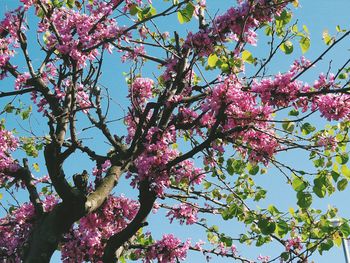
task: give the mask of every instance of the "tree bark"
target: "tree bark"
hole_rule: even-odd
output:
[[[33,231],[29,240],[28,247],[24,248],[25,252],[24,257],[24,263],[49,263],[52,255],[57,248],[63,234],[66,233],[73,224],[73,223],[84,215],[83,204],[73,204],[61,203],[56,206],[52,211],[43,215],[36,223]]]
[[[117,183],[124,170],[125,169],[118,166],[112,166],[105,177],[102,182],[96,190],[86,197],[79,190],[75,189],[73,191],[75,197],[64,201],[56,206],[52,211],[43,214],[36,222],[28,242],[24,248],[24,255],[23,262],[28,263],[46,263],[50,262],[51,256],[57,248],[61,240],[64,233],[67,233],[74,223],[87,214],[95,211],[102,205],[109,195],[113,188]]]

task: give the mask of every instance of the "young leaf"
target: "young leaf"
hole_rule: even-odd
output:
[[[211,54],[208,58],[208,63],[209,67],[214,68],[219,59],[217,55],[215,54]]]
[[[242,59],[243,61],[251,64],[254,63],[255,60],[254,59],[251,53],[252,52],[247,51],[249,50],[244,50],[242,53]]]
[[[299,42],[301,49],[303,54],[307,52],[310,47],[310,39],[307,37],[302,37]]]
[[[287,55],[292,53],[294,49],[293,44],[291,41],[287,41],[283,43],[282,44],[280,47],[281,50],[286,54],[287,54]]]

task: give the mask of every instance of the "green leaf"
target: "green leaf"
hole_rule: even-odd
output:
[[[157,13],[155,8],[151,5],[149,5],[149,6],[139,11],[138,11],[137,15],[138,15],[139,20],[141,20],[141,21],[147,18],[149,18],[153,16]]]
[[[40,168],[38,163],[33,163],[33,165],[32,165],[35,171],[38,172],[40,171]]]
[[[134,15],[133,16],[137,14],[139,13],[137,12],[143,11],[137,6],[139,5],[134,4],[132,5],[131,5],[129,9],[130,11],[130,15]]]
[[[333,39],[329,34],[327,28],[325,31],[324,29],[322,36],[323,40],[326,45],[331,45],[333,43]]]
[[[307,135],[316,130],[316,128],[309,123],[304,123],[301,127],[301,131],[303,135]]]
[[[336,156],[336,162],[342,165],[346,164],[348,162],[349,158],[348,154],[347,153],[343,153],[341,154]]]
[[[340,227],[340,230],[346,238],[347,237],[350,235],[350,227],[348,223],[344,222],[345,223],[342,223]]]
[[[63,1],[57,0],[52,0],[52,2],[53,6],[59,8],[63,6]]]
[[[215,54],[211,54],[208,58],[208,63],[209,67],[214,68],[219,59],[217,55]]]
[[[337,25],[336,28],[337,32],[343,33],[346,32],[346,29],[341,29],[339,25]]]
[[[290,22],[292,17],[291,13],[286,10],[283,10],[280,16],[276,16],[276,23],[277,27],[282,27],[286,25]]]
[[[282,123],[282,127],[285,131],[292,132],[293,132],[293,131],[295,127],[295,126],[294,122],[289,121],[287,122],[288,121]]]
[[[205,181],[203,184],[204,189],[209,189],[210,188],[212,184],[209,182]]]
[[[4,111],[8,113],[12,113],[15,107],[10,103],[6,104],[6,106],[4,107]]]
[[[298,199],[297,203],[300,208],[307,208],[311,206],[312,202],[312,195],[309,193],[302,192],[298,192],[297,195],[297,199]]]
[[[269,235],[273,233],[275,233],[274,232],[276,228],[276,223],[272,220],[267,218],[263,218],[258,221],[258,226],[263,234],[265,235]]]
[[[276,232],[279,236],[279,237],[283,238],[284,236],[288,234],[289,228],[288,224],[285,221],[281,220],[277,222]]]
[[[288,261],[289,257],[289,252],[283,252],[283,254],[282,252],[280,256],[283,261]]]
[[[342,175],[348,179],[350,179],[350,170],[346,165],[342,165],[341,167],[341,171]]]
[[[298,116],[299,115],[299,111],[294,109],[292,110],[287,114],[290,116]]]
[[[305,32],[306,33],[309,35],[310,33],[306,25],[301,26],[303,27],[303,29]]]
[[[310,47],[310,39],[307,37],[302,37],[299,42],[301,49],[303,54],[307,52]]]
[[[249,173],[249,174],[254,175],[256,175],[259,171],[259,166],[257,165],[253,165],[250,163],[248,163],[247,168],[247,169]]]
[[[67,0],[66,3],[67,7],[72,8],[75,6],[75,0]]]
[[[188,3],[184,9],[177,12],[179,23],[180,21],[180,24],[186,23],[190,21],[192,19],[195,8],[193,4],[192,3]]]
[[[273,32],[272,29],[272,27],[270,26],[266,26],[265,31],[265,33],[267,36],[271,36]]]
[[[282,213],[273,205],[269,205],[267,209],[273,216],[277,216],[278,215]]]
[[[293,44],[291,41],[287,41],[285,42],[280,45],[280,49],[286,54],[287,54],[287,55],[292,53],[294,49]]]
[[[348,180],[344,178],[342,180],[338,181],[337,185],[337,189],[340,191],[342,191],[346,189],[348,182]]]
[[[21,118],[24,120],[28,119],[32,111],[32,106],[29,106],[27,110],[21,112]]]
[[[341,79],[347,79],[348,78],[348,74],[344,72],[340,74],[339,74],[338,78]]]
[[[307,183],[305,182],[300,178],[296,176],[293,176],[294,178],[292,182],[292,186],[295,191],[300,192],[304,190],[307,186]]]
[[[320,198],[324,198],[326,194],[327,190],[326,186],[322,184],[323,185],[315,185],[313,188],[313,192]]]
[[[244,50],[242,53],[242,59],[243,61],[251,64],[254,63],[255,60],[254,59],[251,53],[252,52],[247,51],[249,50]]]
[[[332,240],[326,240],[326,242],[320,244],[320,246],[318,248],[319,251],[322,256],[322,254],[323,251],[327,251],[331,249],[333,246],[334,245]]]

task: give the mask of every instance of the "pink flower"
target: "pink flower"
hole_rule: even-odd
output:
[[[298,236],[287,240],[285,247],[286,247],[286,251],[290,251],[291,249],[296,250],[301,250],[303,247],[301,243],[301,238]]]
[[[31,75],[27,72],[26,72],[22,74],[17,77],[15,81],[15,89],[18,90],[22,88],[22,87],[26,87],[26,81],[31,78]]]
[[[183,244],[179,239],[170,234],[167,235],[163,235],[163,238],[155,243],[149,247],[145,253],[145,258],[143,262],[149,263],[156,259],[161,263],[174,263],[179,260],[183,260],[187,257],[187,252],[190,246],[190,242],[188,240]]]
[[[326,118],[329,121],[335,120],[337,121],[341,119],[348,119],[350,116],[350,109],[348,106],[350,100],[350,96],[346,94],[325,94],[327,95],[322,95],[316,98],[313,103],[313,108],[315,108],[319,110],[322,116]]]
[[[12,177],[8,177],[7,174],[10,173],[15,172],[19,167],[19,166],[11,156],[11,152],[15,151],[19,146],[19,140],[9,131],[5,129],[1,128],[1,124],[0,127],[0,185],[4,184],[7,181],[12,180]]]
[[[270,256],[264,256],[260,254],[257,259],[258,260],[262,262],[262,263],[266,263],[270,260]]]
[[[106,244],[105,240],[124,229],[134,217],[138,211],[139,205],[136,201],[131,200],[123,196],[117,197],[110,196],[104,204],[99,210],[84,217],[79,221],[79,225],[74,226],[69,233],[65,235],[66,242],[62,246],[61,250],[63,262],[71,262],[72,257],[77,262],[83,262],[87,261],[96,262],[101,262],[104,248]]]
[[[173,206],[171,210],[167,213],[167,217],[169,217],[171,224],[175,218],[180,220],[180,224],[183,224],[185,221],[187,225],[190,225],[196,223],[198,219],[197,217],[198,209],[197,207],[185,203]]]
[[[152,93],[154,85],[154,81],[152,79],[146,78],[136,78],[131,85],[131,88],[129,89],[129,93],[128,97],[132,99],[131,100],[141,104],[141,105],[145,103],[146,101],[152,97]]]

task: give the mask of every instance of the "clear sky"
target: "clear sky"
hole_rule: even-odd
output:
[[[331,35],[336,33],[335,27],[339,24],[342,28],[350,29],[350,0],[300,0],[301,7],[294,11],[294,18],[297,19],[300,25],[306,24],[311,34],[311,48],[305,55],[308,59],[312,60],[318,56],[326,47],[322,40],[322,33],[324,29],[328,29]],[[272,170],[266,175],[257,179],[258,183],[264,186],[269,190],[268,199],[263,202],[260,206],[266,206],[272,203],[276,203],[280,206],[286,208],[291,206],[296,207],[296,202],[295,193],[286,187],[281,191],[281,186],[286,183],[284,178],[274,170]],[[196,228],[179,227],[175,223],[169,227],[168,220],[163,217],[150,215],[150,229],[155,231],[155,236],[159,237],[164,233],[169,233],[175,231],[182,238],[192,237],[194,243],[200,236]],[[304,76],[304,80],[312,82],[314,77],[320,72],[327,71],[329,61],[332,60],[332,64],[335,70],[337,65],[344,63],[349,57],[350,39],[347,39],[332,52],[326,56],[322,62],[311,72]],[[313,205],[325,209],[329,203],[339,208],[341,217],[350,218],[350,210],[348,206],[350,198],[350,189],[348,188],[343,192],[334,194],[331,198],[326,198],[315,202]],[[107,60],[104,70],[104,86],[116,88],[118,86],[117,82],[124,81],[121,73],[128,70],[127,66],[122,64],[113,58]],[[270,72],[286,71],[293,60],[301,56],[301,52],[296,47],[295,52],[289,56],[279,56],[273,60],[270,66]],[[318,263],[339,262],[344,262],[342,248],[333,248],[330,252],[326,253],[321,257],[316,252],[313,260]],[[247,248],[241,248],[238,243],[237,246],[244,256],[254,259],[260,254],[274,256],[274,246],[258,248],[253,247]],[[299,152],[294,153],[282,156],[280,158],[295,167],[309,167],[304,155]],[[210,10],[213,15],[217,10],[219,14],[223,13],[226,7],[236,2],[232,0],[207,0],[207,4],[212,7]],[[10,10],[17,6],[18,0],[0,0],[0,18],[6,10]],[[180,28],[178,24],[165,21],[160,24],[160,28],[171,32]],[[76,160],[72,160],[66,166],[68,173],[72,174],[81,171],[81,167],[76,167]],[[122,193],[124,189],[131,196],[136,193],[130,193],[130,188],[127,183],[122,182],[115,190],[116,193]],[[191,254],[186,262],[205,262],[203,257],[199,257]],[[250,50],[257,56],[264,54],[264,46],[259,46]],[[234,232],[239,225],[227,222],[223,226],[229,230]],[[213,258],[211,262],[230,262],[230,260],[222,258]],[[53,257],[52,262],[60,262],[58,252]],[[120,98],[126,95],[126,89],[117,92]],[[11,82],[0,83],[0,88],[2,91],[4,83],[7,85]],[[19,123],[13,122],[8,125],[15,127]],[[147,69],[146,67],[145,71],[151,73],[154,69]],[[156,5],[161,0],[152,0]],[[116,104],[125,102],[122,98]],[[33,54],[35,57],[37,51],[33,50]],[[0,109],[4,106],[1,100]],[[25,199],[27,195],[23,194],[22,198]],[[79,159],[80,164],[85,160]],[[201,239],[206,240],[203,234]],[[263,43],[264,39],[261,35],[261,40]]]

